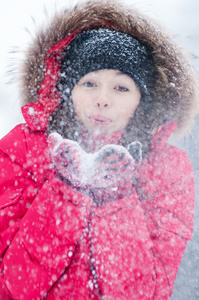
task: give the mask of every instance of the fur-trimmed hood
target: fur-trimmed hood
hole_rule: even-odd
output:
[[[166,121],[172,120],[178,124],[178,132],[184,132],[192,125],[194,117],[198,110],[198,86],[196,76],[186,52],[153,20],[134,9],[123,5],[114,1],[88,1],[83,4],[79,4],[74,8],[55,13],[54,17],[46,26],[39,29],[35,37],[26,52],[26,56],[23,62],[21,70],[21,94],[22,104],[34,103],[38,103],[38,92],[41,84],[45,77],[45,66],[44,62],[46,54],[51,48],[63,39],[79,28],[87,26],[92,23],[92,27],[99,27],[103,25],[98,22],[105,21],[114,29],[122,31],[132,35],[148,45],[153,55],[155,64],[159,74],[152,96],[154,103],[154,109],[153,118],[157,120],[157,125],[160,125]]]

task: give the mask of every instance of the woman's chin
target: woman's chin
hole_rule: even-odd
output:
[[[90,134],[96,135],[107,134],[107,130],[105,130],[101,128],[93,128],[90,132],[92,133]]]

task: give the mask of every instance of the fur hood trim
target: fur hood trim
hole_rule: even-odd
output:
[[[20,74],[22,104],[37,103],[39,88],[45,77],[45,57],[47,52],[55,45],[63,39],[67,37],[74,31],[80,28],[87,26],[92,23],[92,27],[96,28],[104,26],[98,22],[104,22],[110,24],[112,28],[132,35],[148,45],[154,58],[155,65],[158,71],[158,76],[152,96],[154,103],[154,111],[153,118],[157,120],[158,125],[171,120],[178,124],[178,132],[184,133],[192,126],[195,114],[198,113],[198,82],[188,54],[181,46],[152,19],[133,8],[129,8],[118,2],[112,1],[89,1],[87,2],[78,4],[76,7],[59,12],[56,12],[53,18],[46,25],[39,29],[31,44],[27,49],[25,58],[22,64]]]

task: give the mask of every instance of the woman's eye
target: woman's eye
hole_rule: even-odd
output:
[[[83,85],[87,87],[96,87],[96,84],[92,82],[88,81],[86,82],[84,82]]]
[[[129,89],[125,87],[121,86],[117,86],[115,89],[118,91],[122,92],[126,92],[130,90]]]

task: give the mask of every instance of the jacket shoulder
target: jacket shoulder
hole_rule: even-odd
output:
[[[15,127],[5,136],[0,140],[0,149],[2,152],[10,157],[12,161],[14,161],[20,164],[23,164],[26,159],[27,153],[32,147],[33,144],[38,144],[38,148],[43,147],[43,144],[46,144],[46,135],[42,132],[37,132],[31,131],[27,125],[28,124],[20,124]]]
[[[193,178],[193,170],[189,159],[187,154],[185,150],[182,149],[172,145],[168,143],[165,143],[164,147],[159,151],[155,151],[155,153],[152,153],[151,158],[151,162],[153,167],[161,173],[161,177],[168,182],[175,182],[179,180],[181,181],[184,178],[188,176]]]
[[[191,165],[187,154],[186,151],[176,146],[169,144],[170,143],[165,143],[164,147],[161,150],[160,157],[161,159],[170,160],[168,159],[175,160],[179,160],[183,162],[181,163],[185,162],[190,165]]]
[[[15,160],[16,156],[16,154],[19,160],[23,160],[25,154],[27,150],[26,143],[26,137],[24,132],[25,128],[25,124],[20,124],[15,127],[6,135],[0,140],[0,149],[6,154],[13,160]]]
[[[178,147],[166,143],[161,149],[156,149],[152,150],[149,158],[144,160],[138,170],[137,177],[138,181],[142,185],[148,185],[155,187],[156,191],[161,190],[165,188],[169,190],[174,187],[174,185],[179,187],[184,188],[184,182],[194,185],[194,175],[191,163],[186,152]]]

